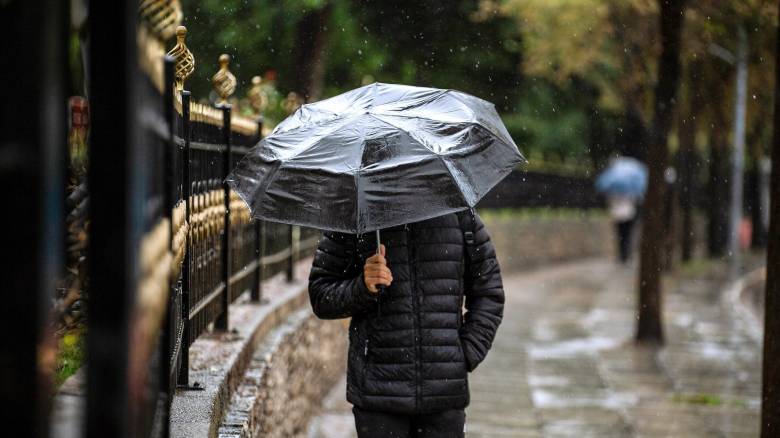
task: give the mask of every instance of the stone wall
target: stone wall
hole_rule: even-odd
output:
[[[258,430],[262,436],[270,438],[284,438],[304,435],[310,418],[319,408],[321,401],[330,388],[334,385],[346,370],[347,330],[341,322],[319,320],[314,316],[307,316],[299,326],[285,335],[276,353],[271,357],[267,378],[261,383],[260,399],[261,413]],[[310,315],[309,309],[304,309],[305,314]]]
[[[606,215],[595,213],[579,214],[573,213],[540,215],[526,215],[519,213],[483,212],[479,212],[490,234],[495,247],[501,267],[504,272],[511,272],[531,269],[549,264],[582,258],[604,256],[613,258],[616,251],[616,241],[612,223]],[[639,226],[634,229],[634,242],[639,239]]]
[[[257,437],[282,438],[306,436],[309,420],[319,410],[323,397],[345,372],[347,341],[347,329],[342,322],[319,320],[306,306],[291,316],[268,336],[266,340],[253,356],[242,381],[236,390],[219,431],[220,438]]]

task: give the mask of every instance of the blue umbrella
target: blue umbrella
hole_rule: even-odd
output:
[[[596,181],[596,188],[599,192],[607,194],[630,195],[632,196],[643,197],[646,191],[648,178],[646,166],[634,158],[626,157],[620,157],[613,161],[608,168],[599,175]]]

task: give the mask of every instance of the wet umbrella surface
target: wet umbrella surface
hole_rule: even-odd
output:
[[[603,193],[635,196],[640,197],[644,196],[647,186],[647,170],[644,164],[634,158],[628,157],[619,157],[610,164],[610,166],[599,175],[596,181],[596,187],[598,191]]]
[[[322,101],[305,105],[281,123],[241,161],[227,179],[228,184],[249,204],[254,218],[353,233],[362,233],[421,220],[472,207],[496,184],[524,160],[491,103],[458,91],[376,83]]]

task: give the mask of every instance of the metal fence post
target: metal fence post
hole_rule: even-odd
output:
[[[177,147],[174,140],[175,130],[173,112],[173,95],[174,59],[166,55],[164,59],[164,90],[162,98],[163,113],[168,129],[165,147],[165,183],[164,187],[165,193],[165,215],[169,220],[170,237],[168,249],[172,249],[174,233],[173,223],[171,215],[174,204],[173,190],[176,185],[173,180],[175,166],[174,151]],[[163,405],[164,413],[163,418],[164,428],[162,432],[164,437],[168,437],[168,425],[170,417],[170,408],[175,388],[175,382],[172,382],[171,374],[172,370],[171,362],[173,359],[171,346],[176,335],[177,316],[172,313],[176,310],[176,295],[175,286],[171,286],[172,292],[169,296],[165,319],[162,329],[160,345],[160,368],[159,372],[160,386],[164,391],[165,399]]]
[[[766,275],[764,315],[763,359],[762,370],[761,437],[766,438],[777,436],[780,431],[780,366],[778,366],[780,353],[780,319],[777,314],[780,310],[780,242],[777,238],[780,233],[780,99],[776,98],[780,95],[780,30],[776,36],[775,57],[775,93],[773,121],[773,134],[771,146],[771,179],[769,189],[770,202],[769,207],[769,236],[766,260]]]
[[[230,302],[231,292],[230,278],[232,273],[231,260],[231,241],[230,237],[231,231],[230,202],[230,187],[224,181],[232,168],[231,161],[232,156],[231,137],[231,107],[228,103],[220,105],[223,116],[223,140],[224,144],[222,177],[224,194],[224,229],[222,239],[222,279],[224,282],[224,287],[221,301],[222,305],[222,312],[215,322],[215,328],[219,330],[228,330],[228,307]]]
[[[90,230],[89,247],[90,308],[87,353],[86,438],[93,438],[110,436],[119,438],[136,435],[138,426],[131,416],[129,369],[130,314],[137,291],[139,266],[138,247],[143,227],[143,195],[141,183],[146,171],[139,143],[138,98],[139,87],[136,36],[137,1],[106,2],[89,1],[89,29],[92,36],[89,46],[89,88],[91,123],[89,151]],[[100,263],[107,257],[111,258],[111,263]]]
[[[0,111],[0,147],[3,163],[0,172],[0,183],[4,189],[3,203],[8,225],[0,238],[2,253],[0,260],[4,268],[3,301],[7,312],[0,321],[4,337],[0,350],[3,378],[0,388],[0,403],[3,407],[3,417],[22,427],[24,435],[35,438],[49,437],[48,419],[51,396],[50,376],[43,372],[40,360],[42,352],[54,351],[55,346],[50,341],[47,317],[56,288],[55,280],[62,274],[63,255],[64,155],[66,142],[65,81],[63,35],[68,29],[65,2],[51,1],[4,2],[0,9],[0,46],[4,59],[4,77],[14,79],[4,88],[3,107]],[[120,42],[124,35],[117,35]]]
[[[288,259],[286,274],[286,278],[288,282],[292,282],[294,279],[294,266],[297,259],[300,233],[300,227],[293,225],[289,226],[289,237],[290,251]]]
[[[188,386],[189,353],[191,321],[189,317],[190,307],[192,253],[191,234],[187,234],[185,255],[183,263],[182,300],[181,306],[183,323],[183,329],[181,351],[181,362],[177,382],[178,386]],[[191,131],[190,116],[190,109],[191,93],[185,90],[181,92],[182,100],[182,133],[184,142],[183,195],[185,202],[185,216],[191,227],[191,207],[192,187],[190,171],[191,161],[190,152]]]
[[[263,286],[263,282],[265,278],[265,266],[263,259],[267,251],[267,226],[266,221],[258,220],[257,228],[258,242],[258,256],[257,261],[258,265],[257,274],[257,289],[258,293],[256,301],[262,301]]]
[[[258,302],[261,300],[262,294],[263,270],[262,259],[264,252],[264,222],[258,219],[255,222],[255,241],[256,261],[255,282],[251,290],[251,301]],[[264,120],[261,115],[257,120],[257,125],[258,133],[257,138],[259,142],[263,137],[263,126]]]

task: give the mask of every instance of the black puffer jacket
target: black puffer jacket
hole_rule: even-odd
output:
[[[485,358],[502,318],[504,295],[498,262],[488,234],[479,218],[465,211],[382,231],[388,265],[393,274],[393,284],[381,294],[381,303],[365,288],[362,271],[365,260],[376,252],[374,234],[359,236],[330,232],[324,233],[315,257],[309,281],[309,290],[312,307],[317,317],[330,319],[351,317],[347,396],[348,401],[362,409],[407,414],[427,413],[466,407],[469,401],[467,374]],[[465,245],[467,231],[474,231],[473,245]]]

